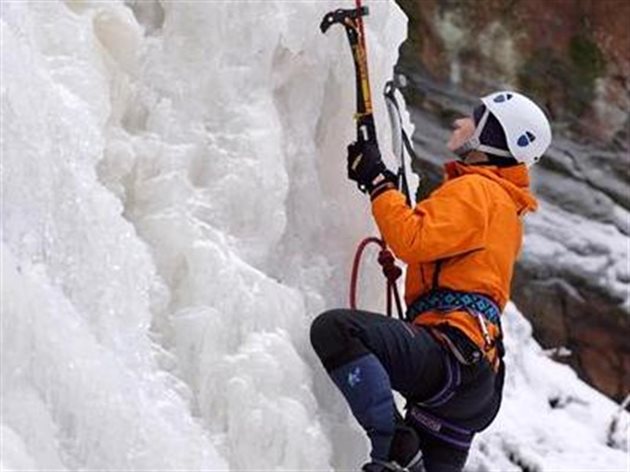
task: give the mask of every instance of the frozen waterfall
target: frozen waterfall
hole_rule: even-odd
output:
[[[324,13],[339,6],[340,1],[205,1],[195,2],[2,1],[1,99],[2,125],[2,300],[1,470],[186,470],[355,470],[367,454],[367,443],[307,342],[309,322],[323,309],[346,304],[348,269],[356,241],[374,232],[366,200],[345,177],[344,146],[353,139],[354,89],[352,63],[342,28],[322,35],[317,27]],[[627,415],[609,435],[615,404],[577,380],[573,372],[548,360],[533,340],[527,323],[512,305],[507,314],[510,372],[503,411],[496,423],[476,440],[468,466],[470,471],[519,470],[613,470],[624,468],[627,454]],[[390,75],[406,31],[406,18],[394,3],[373,0],[367,26],[372,85],[382,148],[389,149],[384,105],[378,93]],[[377,309],[381,306],[381,277],[376,270],[362,279],[361,305]],[[564,407],[549,406],[552,396]]]

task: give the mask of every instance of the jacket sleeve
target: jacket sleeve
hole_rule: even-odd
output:
[[[489,201],[482,182],[473,176],[466,176],[448,182],[429,197],[412,209],[406,205],[404,196],[399,191],[391,190],[376,197],[372,203],[373,216],[385,240],[399,258],[408,264],[429,262],[459,255],[484,248],[486,241],[489,212]]]

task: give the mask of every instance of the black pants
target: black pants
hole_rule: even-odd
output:
[[[378,314],[355,310],[339,309],[326,312],[315,319],[311,327],[311,343],[327,371],[331,371],[353,360],[370,353],[377,357],[389,376],[392,388],[409,400],[423,401],[430,398],[442,389],[447,379],[447,364],[452,362],[450,352],[431,335],[425,328]],[[496,387],[494,373],[484,360],[472,366],[461,366],[461,386],[456,395],[433,411],[445,420],[452,421],[466,428],[477,430],[482,429],[492,421],[499,407],[501,392]],[[425,466],[429,472],[459,472],[463,468],[469,450],[463,450],[420,431]]]

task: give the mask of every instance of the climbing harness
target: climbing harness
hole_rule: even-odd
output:
[[[457,448],[468,450],[472,442],[475,432],[469,429],[458,426],[450,422],[444,420],[428,412],[424,409],[416,405],[409,405],[407,411],[405,418],[405,422],[411,426],[421,431],[425,431],[431,435],[440,439]]]
[[[445,362],[445,382],[440,390],[427,399],[407,398],[405,423],[420,432],[422,431],[459,449],[468,450],[476,432],[485,429],[495,416],[501,401],[489,400],[502,391],[505,371],[502,358],[504,354],[501,334],[492,344],[498,349],[497,365],[488,364],[496,376],[492,394],[487,400],[494,402],[494,407],[483,423],[477,424],[472,428],[462,425],[459,420],[446,420],[442,417],[444,409],[461,408],[461,398],[465,398],[475,389],[474,382],[470,384],[470,373],[467,380],[463,380],[464,370],[484,368],[481,365],[483,355],[480,350],[465,334],[455,327],[444,323],[425,328],[452,354],[447,356]],[[482,307],[493,302],[485,297],[477,299],[475,294],[456,292],[451,295],[426,297],[433,300],[433,304],[425,303],[433,309],[447,311],[466,309],[461,305],[455,305],[456,300],[465,299],[470,306],[474,304],[473,299]],[[412,303],[408,311],[413,313],[417,305]],[[445,298],[454,304],[446,306]],[[460,402],[459,408],[456,402]]]
[[[505,366],[502,359],[504,354],[500,338],[496,341],[499,354],[499,360],[497,368],[493,368],[495,376],[493,390],[485,400],[489,402],[486,407],[490,408],[484,415],[482,422],[477,422],[473,425],[469,423],[462,425],[460,420],[444,419],[443,415],[446,410],[450,411],[461,408],[461,399],[466,399],[477,387],[474,382],[470,383],[470,373],[468,373],[468,380],[464,380],[464,370],[484,368],[480,363],[481,355],[469,339],[457,329],[446,324],[442,324],[428,328],[433,336],[442,330],[444,338],[453,340],[452,346],[444,345],[453,355],[449,355],[446,361],[446,380],[442,388],[430,398],[421,400],[408,398],[406,406],[405,423],[419,432],[424,432],[457,448],[468,450],[475,434],[484,429],[490,424],[498,412],[501,401],[501,394],[505,378]],[[463,355],[459,356],[450,348],[454,346]],[[466,353],[478,352],[478,356],[467,356]]]
[[[428,311],[435,310],[446,312],[456,310],[462,310],[467,311],[475,316],[480,315],[488,321],[495,324],[499,322],[501,311],[495,302],[487,296],[472,292],[465,292],[446,289],[436,289],[420,297],[409,306],[407,313],[407,318],[410,322],[418,315]]]
[[[431,291],[415,300],[408,308],[406,314],[406,320],[412,322],[424,313],[431,311],[437,311],[445,313],[458,310],[467,312],[477,320],[485,343],[484,350],[488,352],[497,347],[498,360],[502,358],[505,352],[503,344],[500,317],[501,311],[497,304],[489,297],[478,293],[457,291],[448,289],[439,288]],[[464,352],[449,343],[453,336],[449,333],[443,333],[440,339],[446,343],[455,356],[464,360],[466,364],[477,362],[477,352]],[[498,336],[493,340],[488,330],[488,322],[498,327]],[[495,371],[499,365],[494,365]]]
[[[415,401],[415,405],[427,408],[435,408],[443,405],[449,401],[455,394],[462,381],[461,367],[459,361],[455,358],[449,355],[445,363],[445,373],[446,379],[444,384],[439,391],[429,398],[422,401]]]
[[[355,68],[356,100],[356,111],[354,118],[356,122],[357,142],[378,145],[374,120],[368,71],[367,52],[362,17],[368,15],[369,11],[367,7],[361,5],[361,0],[355,0],[356,9],[338,9],[325,15],[320,25],[320,29],[324,34],[333,25],[338,23],[343,25],[350,45]],[[396,283],[403,271],[395,264],[395,258],[382,238],[368,237],[359,244],[353,263],[350,287],[350,307],[356,310],[356,287],[361,256],[366,246],[371,243],[377,244],[380,248],[378,260],[381,265],[387,281],[387,315],[391,316],[392,299],[394,299],[399,318],[403,319],[403,309]],[[412,159],[416,156],[411,145],[409,138],[403,128],[400,110],[394,93],[400,85],[390,80],[385,86],[384,93],[392,130],[394,153],[400,160],[401,164],[397,173],[397,186],[404,193],[409,207],[412,201],[409,190],[404,162],[403,147]]]

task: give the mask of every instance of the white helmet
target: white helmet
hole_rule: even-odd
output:
[[[495,155],[514,158],[519,162],[530,166],[539,160],[550,145],[552,136],[549,122],[543,111],[531,100],[522,94],[511,91],[499,91],[481,98],[486,109],[476,127],[474,134],[461,148],[455,151],[459,154],[468,152],[474,149]],[[478,141],[488,118],[490,112],[494,115],[504,131],[509,151],[484,144]]]

